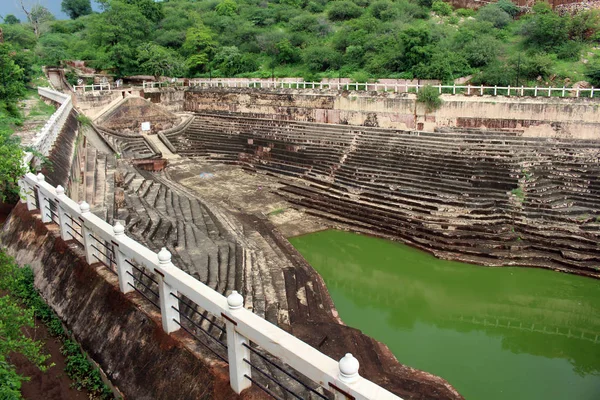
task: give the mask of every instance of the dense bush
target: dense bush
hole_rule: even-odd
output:
[[[332,2],[327,12],[328,18],[332,21],[340,21],[347,20],[360,17],[363,13],[363,9],[354,3],[347,0],[337,1]]]
[[[451,14],[453,10],[451,5],[445,2],[440,0],[437,0],[433,2],[432,7],[432,11],[436,12],[438,15],[447,16]]]
[[[511,22],[511,16],[503,10],[496,4],[490,4],[481,8],[478,12],[476,18],[480,21],[484,21],[492,23],[493,26],[497,28],[503,28]]]

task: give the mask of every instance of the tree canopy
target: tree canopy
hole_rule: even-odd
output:
[[[92,13],[92,9],[90,0],[62,0],[61,7],[62,11],[66,13],[71,19],[75,19],[81,16],[87,15]]]
[[[102,12],[90,13],[88,0],[64,0],[63,5],[73,20],[54,21],[42,8],[30,13],[27,23],[3,23],[4,36],[12,43],[32,52],[41,64],[58,65],[69,59],[85,60],[89,66],[120,76],[139,74],[155,75],[160,73],[181,76],[306,76],[337,77],[342,75],[366,78],[417,78],[449,81],[460,76],[472,75],[483,83],[498,81],[498,70],[508,73],[507,79],[515,85],[521,65],[537,65],[529,71],[544,72],[530,79],[552,79],[556,85],[586,79],[582,55],[588,53],[593,60],[600,40],[600,12],[593,10],[580,12],[573,16],[558,14],[545,3],[538,3],[526,14],[510,0],[500,0],[476,10],[454,9],[451,4],[442,0],[280,0],[272,2],[253,0],[174,0],[159,2],[152,0],[98,0]],[[513,62],[520,57],[524,63]]]

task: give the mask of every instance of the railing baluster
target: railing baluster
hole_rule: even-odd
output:
[[[159,297],[163,329],[167,333],[173,332],[179,329],[180,315],[177,310],[178,304],[176,298],[170,295],[172,292],[176,297],[178,293],[177,290],[165,281],[165,276],[162,272],[155,270],[159,278]],[[167,249],[163,247],[157,256],[159,266],[165,269],[175,268],[171,262],[171,254]]]
[[[245,389],[251,386],[251,379],[245,379],[245,376],[251,377],[251,366],[244,362],[244,359],[250,359],[250,352],[247,347],[249,344],[247,338],[236,332],[236,322],[232,319],[226,317],[226,325],[228,349],[228,354],[230,381],[232,388],[238,394]],[[243,308],[243,297],[237,291],[233,291],[227,298],[227,303],[229,308],[229,312],[234,315],[236,311]]]

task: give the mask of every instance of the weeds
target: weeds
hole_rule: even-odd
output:
[[[63,343],[61,351],[66,357],[66,366],[65,371],[70,378],[74,380],[73,386],[79,390],[85,389],[91,393],[94,398],[103,400],[113,398],[112,392],[104,383],[97,368],[87,359],[77,343],[67,337],[71,334],[65,331],[60,320],[42,298],[34,286],[34,277],[32,269],[28,266],[20,268],[15,262],[13,258],[0,251],[0,289],[8,290],[26,306],[30,308],[40,320],[46,324],[51,335],[60,338]]]

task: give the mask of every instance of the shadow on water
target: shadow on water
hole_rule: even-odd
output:
[[[289,240],[324,279],[344,323],[359,329],[389,346],[400,362],[444,377],[468,399],[561,399],[600,400],[600,281],[546,270],[515,267],[489,268],[442,260],[410,247],[385,240],[339,231],[325,231]]]

